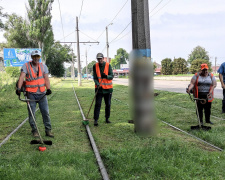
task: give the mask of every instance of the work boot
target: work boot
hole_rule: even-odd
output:
[[[52,131],[46,131],[46,136],[52,137],[53,139],[54,135],[50,132]]]
[[[32,132],[34,137],[36,138],[40,136],[39,135],[37,131],[33,131],[35,132]]]
[[[112,123],[107,119],[106,119],[106,123]]]
[[[98,121],[96,120],[94,120],[94,126],[98,126]]]
[[[213,125],[214,123],[210,121],[207,122],[205,122]]]

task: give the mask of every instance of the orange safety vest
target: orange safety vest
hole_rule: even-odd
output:
[[[39,70],[38,77],[36,73],[35,74],[31,65],[31,61],[29,62],[27,62],[26,65],[28,74],[26,76],[26,83],[25,87],[27,92],[31,92],[33,93],[37,92],[38,88],[40,88],[40,91],[43,92],[45,91],[45,80],[43,74],[44,70],[43,65],[42,63],[39,63],[38,68]]]
[[[195,73],[195,76],[197,76],[196,81],[194,87],[193,94],[194,92],[194,97],[197,98],[198,98],[198,85],[199,73]],[[208,98],[208,102],[212,102],[214,99],[214,91],[213,89],[212,96],[211,98]],[[213,75],[214,74],[210,73],[211,78],[212,80]],[[212,87],[211,85],[210,89],[210,91]]]
[[[98,77],[98,82],[99,80],[100,86],[104,89],[109,89],[113,88],[112,80],[109,80],[105,78],[102,79],[101,76],[100,68],[99,67],[99,63],[96,63],[95,65],[97,77]],[[107,76],[108,75],[109,69],[109,64],[107,61],[105,65],[104,72]],[[97,85],[95,85],[95,88],[97,88]]]

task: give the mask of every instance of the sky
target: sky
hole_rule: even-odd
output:
[[[213,66],[215,63],[215,58],[218,65],[225,61],[225,0],[149,0],[150,33],[151,49],[151,54],[152,60],[160,64],[163,59],[168,58],[172,59],[181,57],[187,60],[189,55],[196,46],[201,46],[207,51]],[[80,42],[99,42],[99,44],[95,43],[80,43],[80,55],[83,68],[86,64],[85,52],[87,49],[87,58],[88,62],[95,60],[97,52],[102,52],[106,58],[107,54],[106,47],[106,26],[108,26],[109,56],[111,58],[115,57],[117,49],[121,48],[125,49],[129,54],[132,50],[132,37],[131,16],[131,0],[54,0],[52,8],[52,24],[55,41],[68,42],[76,42],[76,17],[78,17],[79,27],[79,38]],[[28,0],[0,0],[0,6],[4,8],[2,12],[15,13],[26,18],[26,10],[25,5],[28,5]],[[0,42],[5,42],[3,35],[4,32],[0,32]],[[72,46],[77,56],[77,45],[73,44]]]

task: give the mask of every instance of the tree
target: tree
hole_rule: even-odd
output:
[[[87,65],[88,74],[94,75],[93,74],[93,65],[96,64],[96,61],[94,60]],[[86,74],[86,66],[82,69],[82,73],[85,74]]]
[[[187,61],[186,60],[182,58],[177,58],[179,59],[174,59],[173,66],[173,74],[186,74],[188,71],[187,65]]]
[[[126,60],[128,60],[129,55],[126,51],[125,49],[121,48],[120,47],[117,51],[117,55],[115,55],[115,58],[111,60],[111,61],[110,63],[113,69],[118,69],[120,68],[120,64],[126,64]]]
[[[4,24],[1,18],[4,17],[6,17],[8,15],[2,12],[3,9],[0,5],[0,31],[4,28]]]
[[[187,61],[189,64],[192,64],[193,61],[197,59],[200,59],[207,60],[207,62],[209,61],[209,57],[208,53],[203,47],[199,46],[198,46],[196,47],[195,47],[191,53],[190,55],[189,53],[189,57]]]
[[[201,64],[206,63],[208,64],[209,70],[207,71],[211,72],[212,71],[211,64],[208,60],[198,59],[197,59],[193,61],[190,68],[190,72],[193,74],[200,71],[200,68]]]
[[[5,24],[4,30],[6,31],[4,34],[4,36],[7,40],[7,45],[8,47],[21,48],[33,48],[37,47],[37,43],[36,45],[35,42],[30,39],[28,31],[29,31],[29,26],[27,22],[20,16],[17,16],[17,15],[13,13],[13,14],[7,16],[7,20]]]
[[[48,54],[47,57],[46,65],[48,66],[49,70],[49,71],[53,76],[62,77],[64,75],[64,71],[65,71],[63,63],[66,62],[70,62],[72,58],[72,54],[70,54],[71,50],[69,46],[65,45],[63,46],[59,43],[55,43],[50,49]]]
[[[66,77],[71,77],[71,66],[67,68],[66,71]],[[77,68],[74,68],[75,77],[77,77],[78,72]]]
[[[39,48],[42,49],[42,55],[44,62],[50,49],[54,41],[54,37],[52,29],[51,22],[52,17],[51,14],[52,4],[54,0],[28,0],[29,6],[30,7],[26,7],[27,9],[28,16],[29,22],[29,28],[30,26],[29,33],[30,37],[37,42]]]
[[[161,69],[161,73],[165,75],[171,75],[172,73],[173,64],[171,59],[170,58],[166,58],[161,61],[162,68]]]

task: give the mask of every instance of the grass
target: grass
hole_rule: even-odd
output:
[[[141,137],[134,133],[134,125],[126,122],[131,119],[130,110],[127,105],[129,102],[128,87],[120,85],[114,85],[114,88],[111,111],[111,124],[106,124],[104,116],[104,101],[103,101],[100,115],[98,128],[93,126],[93,106],[89,114],[90,124],[89,125],[108,173],[111,179],[125,180],[148,179],[223,179],[225,175],[223,170],[225,165],[225,159],[224,152],[219,152],[180,132],[174,130],[161,122],[163,120],[179,127],[199,137],[208,140],[224,149],[224,134],[223,130],[225,122],[218,119],[212,119],[215,124],[210,132],[194,131],[190,131],[190,125],[196,125],[197,120],[194,110],[194,104],[187,95],[162,91],[156,91],[160,94],[155,99],[155,106],[156,116],[158,120],[158,132],[155,136],[147,137]],[[79,99],[85,115],[86,115],[94,95],[94,85],[92,81],[83,80],[81,88],[77,86],[77,81],[67,80],[62,80],[52,88],[54,95],[49,101],[50,115],[55,136],[52,146],[48,146],[46,152],[41,152],[37,151],[38,145],[30,145],[29,143],[32,138],[28,122],[10,138],[10,140],[0,148],[0,179],[53,179],[101,179],[97,164],[86,134],[85,129],[81,124],[82,118],[74,96],[71,83],[75,86],[76,93]],[[16,127],[15,122],[20,123],[27,115],[26,105],[23,103],[16,110],[5,108],[3,112],[4,120],[0,123],[8,126],[12,129]],[[215,100],[212,106],[212,115],[223,117],[217,113],[221,108],[221,100]],[[36,113],[37,120],[41,130],[41,134],[45,134],[40,113]],[[1,140],[11,131],[1,128]],[[10,119],[14,117],[14,122]],[[49,139],[44,136],[44,139],[51,140]]]

